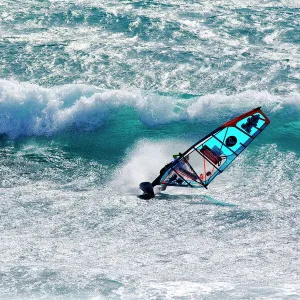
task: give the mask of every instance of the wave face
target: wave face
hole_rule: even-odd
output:
[[[0,299],[15,299],[240,299],[295,299],[300,297],[299,249],[300,151],[299,2],[294,0],[204,1],[107,1],[73,0],[68,1],[4,0],[0,4],[0,229]],[[145,202],[136,197],[140,181],[152,181],[174,153],[181,152],[218,126],[259,105],[272,121],[266,129],[207,190],[169,189],[152,201]]]

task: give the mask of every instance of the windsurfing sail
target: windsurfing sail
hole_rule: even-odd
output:
[[[260,106],[222,125],[197,142],[193,145],[177,158],[173,162],[161,178],[160,184],[170,186],[200,188],[206,188],[213,180],[217,176],[223,172],[232,162],[266,127],[271,122],[268,118],[262,111]]]

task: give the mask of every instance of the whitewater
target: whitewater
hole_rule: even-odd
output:
[[[1,0],[0,8],[0,300],[67,299],[300,299],[300,293],[300,184],[300,3],[295,0],[201,1],[165,0],[159,1],[23,0]],[[147,201],[138,198],[140,182],[153,180],[176,153],[185,151],[188,147],[225,122],[260,105],[272,122],[233,163],[204,190],[169,188],[155,199]]]

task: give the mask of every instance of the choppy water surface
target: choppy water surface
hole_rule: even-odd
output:
[[[70,1],[3,0],[0,6],[0,299],[292,299],[298,299],[300,295],[299,253],[300,225],[299,209],[300,191],[300,101],[299,2],[294,0],[261,1],[108,1],[74,0]],[[207,191],[169,189],[154,200],[142,201],[137,198],[139,181],[153,180],[175,152],[180,152],[225,121],[260,105],[271,120],[271,124],[228,169],[212,183]]]

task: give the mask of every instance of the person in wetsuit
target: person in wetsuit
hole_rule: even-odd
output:
[[[157,185],[160,185],[160,181],[162,177],[169,168],[174,164],[175,160],[178,160],[176,159],[170,163],[166,165],[160,170],[160,174],[152,183],[152,185],[153,187]]]
[[[160,175],[152,182],[152,186],[160,185],[160,181],[163,176],[167,170],[178,162],[182,156],[182,154],[180,153],[177,155],[173,155],[174,160],[170,163],[164,166],[160,171]],[[182,162],[184,165],[189,158],[188,154],[185,159],[182,160]],[[172,181],[172,177],[175,176],[173,180],[175,180],[177,177],[175,173],[170,179],[170,181]],[[166,187],[166,185],[164,189],[165,191]]]

